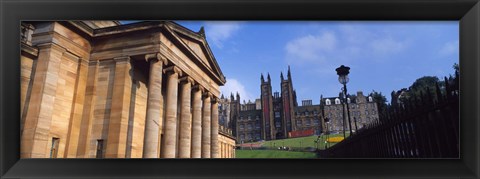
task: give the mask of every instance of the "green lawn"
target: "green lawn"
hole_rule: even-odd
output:
[[[316,158],[316,154],[312,152],[298,152],[275,150],[236,150],[236,158]]]
[[[276,150],[249,150],[247,146],[242,150],[236,150],[236,158],[316,158],[316,154],[313,152],[303,152]],[[318,136],[314,135],[314,136],[303,137],[286,139],[267,141],[263,143],[262,147],[274,147],[276,148],[281,146],[292,147],[298,147],[305,148],[310,147],[317,148],[317,143],[313,142],[317,140]],[[319,141],[318,149],[325,149],[325,142],[326,136],[322,135]],[[343,137],[343,133],[338,134],[334,134],[328,136],[330,137],[335,137],[339,136]],[[337,143],[330,143],[329,146],[335,145]],[[349,133],[346,133],[347,137],[349,136]]]
[[[265,147],[278,147],[282,146],[291,147],[300,147],[304,148],[309,147],[317,148],[317,143],[313,142],[317,140],[318,136],[314,134],[314,136],[303,137],[286,139],[267,141],[265,141],[263,145]],[[325,145],[325,141],[326,137],[322,135],[319,142],[320,142],[318,146],[319,149],[324,149]],[[343,133],[339,133],[341,134],[335,134],[329,135],[329,137],[333,137],[342,136],[343,138]],[[331,146],[337,143],[330,143],[330,147]],[[347,137],[349,136],[349,133],[346,133]]]

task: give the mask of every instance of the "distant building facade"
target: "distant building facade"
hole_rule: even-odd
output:
[[[378,120],[379,117],[377,103],[374,101],[372,96],[364,96],[362,91],[358,91],[356,96],[350,95],[352,96],[347,97],[347,103],[349,103],[349,108],[352,130],[355,130],[355,119],[357,122],[357,128],[360,129],[364,126],[374,121]],[[328,118],[330,122],[329,121],[328,127],[328,131],[334,131],[336,132],[343,131],[343,126],[344,122],[343,115],[344,109],[346,109],[342,95],[337,96],[339,97],[329,97],[325,98],[321,97],[321,106],[324,118]],[[347,115],[345,115],[345,130],[349,132],[349,128]]]
[[[233,157],[235,142],[232,132],[219,126],[219,87],[227,82],[205,39],[203,28],[198,32],[194,32],[180,25],[170,21],[160,21],[142,22],[123,25],[116,21],[35,21],[21,23],[21,126],[20,158],[206,158]]]
[[[340,97],[324,98],[320,98],[320,104],[313,104],[313,100],[302,100],[302,104],[298,106],[296,93],[293,87],[291,72],[289,66],[286,80],[281,72],[280,74],[281,82],[281,92],[272,92],[271,79],[268,73],[266,80],[262,74],[260,80],[260,85],[261,97],[253,102],[250,101],[241,103],[241,99],[239,94],[231,95],[229,99],[222,96],[220,104],[222,110],[220,112],[221,116],[219,117],[227,127],[233,129],[233,135],[236,136],[237,143],[245,143],[263,140],[272,140],[304,136],[307,135],[319,135],[327,130],[325,122],[325,118],[332,119],[328,131],[343,131],[343,120],[342,108],[343,104],[340,100]],[[372,121],[378,119],[377,105],[371,97],[363,96],[363,92],[358,92],[356,97],[349,100],[351,104],[350,109],[352,125],[355,117],[357,121],[358,129]]]

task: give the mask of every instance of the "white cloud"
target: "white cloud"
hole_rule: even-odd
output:
[[[222,94],[226,97],[230,97],[230,95],[232,92],[235,96],[237,92],[240,94],[240,98],[242,99],[242,103],[244,99],[246,101],[250,100],[253,101],[256,99],[250,94],[252,93],[247,92],[244,85],[237,80],[235,79],[227,79],[225,86],[221,86],[220,89]]]
[[[371,42],[371,44],[370,44],[372,49],[375,54],[384,55],[397,53],[403,50],[406,46],[406,43],[408,42],[402,41],[398,41],[390,37],[385,37],[387,38],[376,39]]]
[[[288,42],[285,48],[288,55],[299,58],[301,60],[312,61],[321,60],[321,52],[329,52],[335,49],[337,39],[336,38],[334,33],[330,32],[325,32],[315,36],[311,35],[303,36]]]
[[[444,44],[439,53],[442,55],[447,55],[458,54],[459,50],[459,41],[457,40],[455,41],[451,41]]]
[[[210,41],[219,48],[223,48],[223,43],[227,40],[235,33],[240,29],[240,22],[228,22],[215,21],[211,22],[206,22],[205,26],[206,36],[209,40]]]
[[[295,38],[286,43],[285,48],[287,63],[294,65],[312,65],[316,67],[319,65],[334,65],[334,66],[345,63],[350,63],[355,60],[363,60],[368,59],[372,60],[379,59],[389,59],[387,57],[406,50],[410,44],[410,40],[393,36],[388,29],[378,30],[371,30],[363,26],[355,24],[344,24],[334,31],[322,32],[321,30],[319,35],[315,35],[309,34]]]

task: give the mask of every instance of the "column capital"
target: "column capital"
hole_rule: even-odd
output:
[[[202,95],[204,99],[205,98],[209,98],[212,99],[213,95],[208,91],[204,91]]]
[[[174,66],[170,66],[168,67],[163,70],[164,72],[164,73],[168,74],[171,73],[179,75],[177,76],[182,76],[182,72],[178,67]]]
[[[159,53],[152,53],[150,54],[145,54],[145,60],[148,62],[157,62],[157,61],[161,62],[166,65],[168,65],[168,60]]]
[[[218,103],[220,99],[217,97],[213,95],[211,97],[211,103]]]
[[[202,94],[205,90],[205,87],[204,89],[202,85],[201,87],[201,85],[197,83],[198,84],[193,85],[193,89],[192,87],[193,90],[199,90]]]
[[[131,58],[128,56],[119,56],[121,57],[117,57],[113,58],[116,63],[127,62],[129,62]]]
[[[187,82],[191,84],[192,85],[194,85],[195,81],[193,80],[194,79],[188,76],[184,76],[179,79],[180,83],[187,83]]]

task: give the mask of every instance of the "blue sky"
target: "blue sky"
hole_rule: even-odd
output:
[[[241,21],[175,21],[196,32],[204,25],[208,43],[227,80],[226,86],[221,87],[221,91],[227,95],[238,91],[243,99],[252,101],[260,96],[260,74],[270,73],[273,91],[280,91],[280,71],[286,76],[288,65],[290,66],[299,105],[303,99],[312,99],[315,105],[319,103],[320,95],[327,97],[337,96],[341,89],[335,69],[342,64],[351,67],[348,86],[349,94],[360,90],[367,94],[373,90],[382,92],[390,102],[390,91],[408,87],[418,78],[424,76],[437,76],[441,78],[453,73],[452,65],[459,62],[459,26],[458,21],[417,21],[413,22],[403,21],[390,22],[370,21]]]

